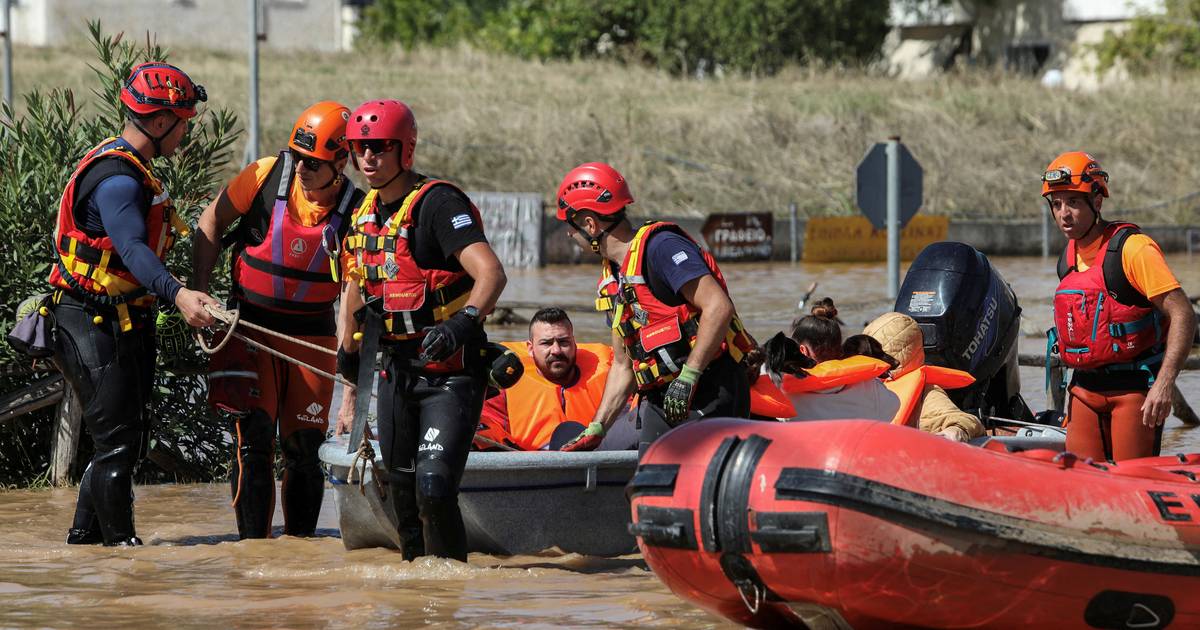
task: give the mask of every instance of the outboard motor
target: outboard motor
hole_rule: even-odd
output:
[[[926,247],[911,264],[898,293],[895,311],[913,317],[922,331],[927,364],[968,371],[977,380],[973,386],[946,392],[960,408],[981,415],[991,415],[1033,422],[1033,415],[1021,397],[1018,364],[1018,340],[1021,309],[1011,288],[983,254],[969,245],[956,242],[937,242]]]

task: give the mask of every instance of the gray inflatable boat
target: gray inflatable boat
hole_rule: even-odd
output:
[[[502,555],[528,554],[556,547],[562,551],[597,556],[612,556],[636,552],[636,541],[628,532],[631,511],[623,489],[637,469],[637,451],[602,451],[575,453],[539,452],[471,452],[460,487],[460,500],[470,551]],[[373,468],[346,451],[348,438],[344,435],[331,438],[321,446],[319,456],[335,489],[342,540],[346,549],[400,546],[390,499],[375,481]],[[377,469],[384,468],[375,442]]]

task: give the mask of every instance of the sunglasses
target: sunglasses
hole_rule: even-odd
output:
[[[364,155],[368,149],[374,154],[378,155],[392,151],[400,142],[388,139],[371,139],[369,140],[355,140],[351,141],[352,148],[357,155]]]
[[[292,156],[295,161],[300,164],[303,164],[305,168],[311,171],[316,171],[321,169],[324,165],[328,163],[327,161],[312,157],[302,155],[294,151],[293,150]]]

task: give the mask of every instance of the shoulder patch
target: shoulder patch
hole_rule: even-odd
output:
[[[683,251],[679,251],[672,256],[672,259],[677,266],[681,264],[688,259],[688,254]]]
[[[457,215],[452,218],[451,222],[453,229],[460,229],[468,226],[473,223],[472,217],[467,213]]]

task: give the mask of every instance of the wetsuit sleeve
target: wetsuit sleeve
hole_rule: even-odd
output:
[[[472,244],[487,241],[479,218],[471,212],[469,202],[463,194],[447,186],[438,186],[429,192],[430,198],[422,203],[421,212],[418,222],[428,227],[444,258],[449,263],[459,251]]]
[[[1160,248],[1150,237],[1143,234],[1130,235],[1124,244],[1122,251],[1122,267],[1130,283],[1136,290],[1150,299],[1182,287],[1167,264]]]
[[[654,235],[646,245],[647,253],[647,261],[653,274],[651,281],[656,295],[669,291],[681,304],[682,298],[679,294],[682,287],[689,282],[710,273],[697,244],[677,233],[668,232]]]
[[[111,239],[123,263],[140,283],[160,298],[173,302],[181,286],[154,252],[148,247],[145,217],[148,210],[141,185],[136,179],[124,175],[118,175],[106,179],[97,186],[91,199],[99,213],[105,232]]]
[[[226,185],[226,194],[233,207],[241,214],[248,212],[259,190],[269,175],[278,157],[265,157],[249,164]]]

